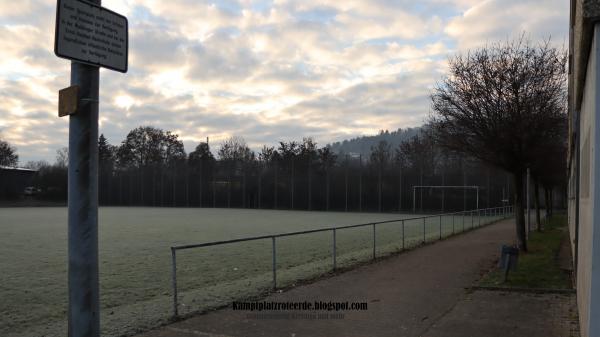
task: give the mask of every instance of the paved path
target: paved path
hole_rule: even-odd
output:
[[[312,336],[332,337],[337,336],[351,337],[382,336],[421,336],[433,326],[435,322],[450,312],[466,295],[465,287],[471,286],[483,272],[489,269],[498,255],[501,244],[514,242],[514,221],[505,220],[495,224],[429,245],[326,279],[267,297],[265,301],[310,301],[368,302],[368,311],[344,312],[344,319],[260,319],[249,317],[248,312],[225,309],[198,316],[139,335],[139,337],[230,337],[281,336],[297,337]]]
[[[516,292],[478,290],[467,295],[455,306],[453,310],[436,322],[424,333],[422,337],[457,337],[474,336],[497,337],[518,337],[522,336],[533,337],[578,337],[578,330],[576,299],[576,294],[556,294],[546,293],[540,294]]]

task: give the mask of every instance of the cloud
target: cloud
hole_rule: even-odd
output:
[[[487,43],[514,38],[524,33],[535,40],[553,38],[554,42],[560,46],[567,43],[565,39],[568,25],[569,2],[560,0],[537,1],[531,0],[486,0],[472,6],[461,15],[451,20],[445,30],[448,35],[456,39],[460,48],[464,49],[483,46]]]
[[[113,144],[118,144],[130,130],[140,125],[151,125],[179,133],[188,151],[208,136],[215,145],[231,135],[243,136],[255,150],[266,144],[312,136],[321,144],[380,130],[420,125],[429,111],[430,88],[444,75],[448,54],[527,32],[535,39],[551,35],[562,43],[566,33],[568,9],[564,1],[470,0],[431,0],[425,1],[391,0],[272,0],[230,0],[217,2],[198,0],[104,0],[102,5],[128,16],[130,37],[129,71],[126,75],[107,70],[101,70],[100,129]],[[57,91],[69,85],[69,62],[53,55],[55,0],[4,1],[0,6],[0,135],[16,146],[23,161],[42,159],[54,161],[55,150],[66,145],[68,136],[68,119],[56,117]]]

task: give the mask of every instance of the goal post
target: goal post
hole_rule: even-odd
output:
[[[476,191],[476,209],[479,209],[479,192],[480,186],[473,185],[471,186],[453,186],[433,185],[417,185],[413,186],[413,212],[416,212],[416,193],[417,189],[464,189],[466,190],[471,189]]]

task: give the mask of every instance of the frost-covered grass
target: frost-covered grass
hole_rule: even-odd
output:
[[[165,322],[171,314],[171,246],[371,222],[414,217],[414,215],[400,214],[281,211],[226,209],[162,208],[108,208],[100,208],[99,232],[101,303],[101,322],[104,336],[116,336]],[[66,332],[67,284],[67,208],[0,208],[0,336],[64,336]],[[271,287],[271,240],[262,240],[214,247],[178,251],[178,280],[182,313],[224,305],[237,298],[257,295]],[[332,271],[332,232],[323,232],[277,239],[278,286],[285,286]],[[368,226],[337,231],[337,266],[344,267],[372,258],[373,230]],[[402,222],[377,225],[376,237],[378,257],[402,249]],[[423,240],[423,219],[405,222],[405,247],[415,246]],[[427,219],[425,225],[426,239],[431,242],[439,237],[439,217]],[[447,216],[442,218],[442,236],[452,234],[452,217]],[[462,230],[463,217],[454,216],[455,232]],[[478,224],[479,219],[464,218],[466,229]],[[482,223],[492,221],[491,217],[484,217]]]

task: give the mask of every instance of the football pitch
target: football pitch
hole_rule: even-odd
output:
[[[191,244],[391,220],[414,218],[414,214],[351,213],[230,209],[104,207],[99,210],[99,245],[102,336],[116,336],[159,325],[168,321],[172,313],[171,268],[171,246]],[[58,207],[40,208],[0,208],[0,336],[62,336],[66,335],[67,287],[67,209]],[[268,239],[179,251],[177,256],[180,314],[205,310],[225,305],[236,299],[258,296],[272,287],[272,241]],[[377,225],[375,234],[371,226],[336,230],[337,267],[347,267],[372,258],[374,234],[376,242],[376,255],[381,256],[420,244],[423,240],[432,241],[501,218],[456,215],[404,221],[404,233],[400,221]],[[279,287],[291,286],[300,280],[326,274],[332,270],[332,231],[277,238],[277,282]]]

